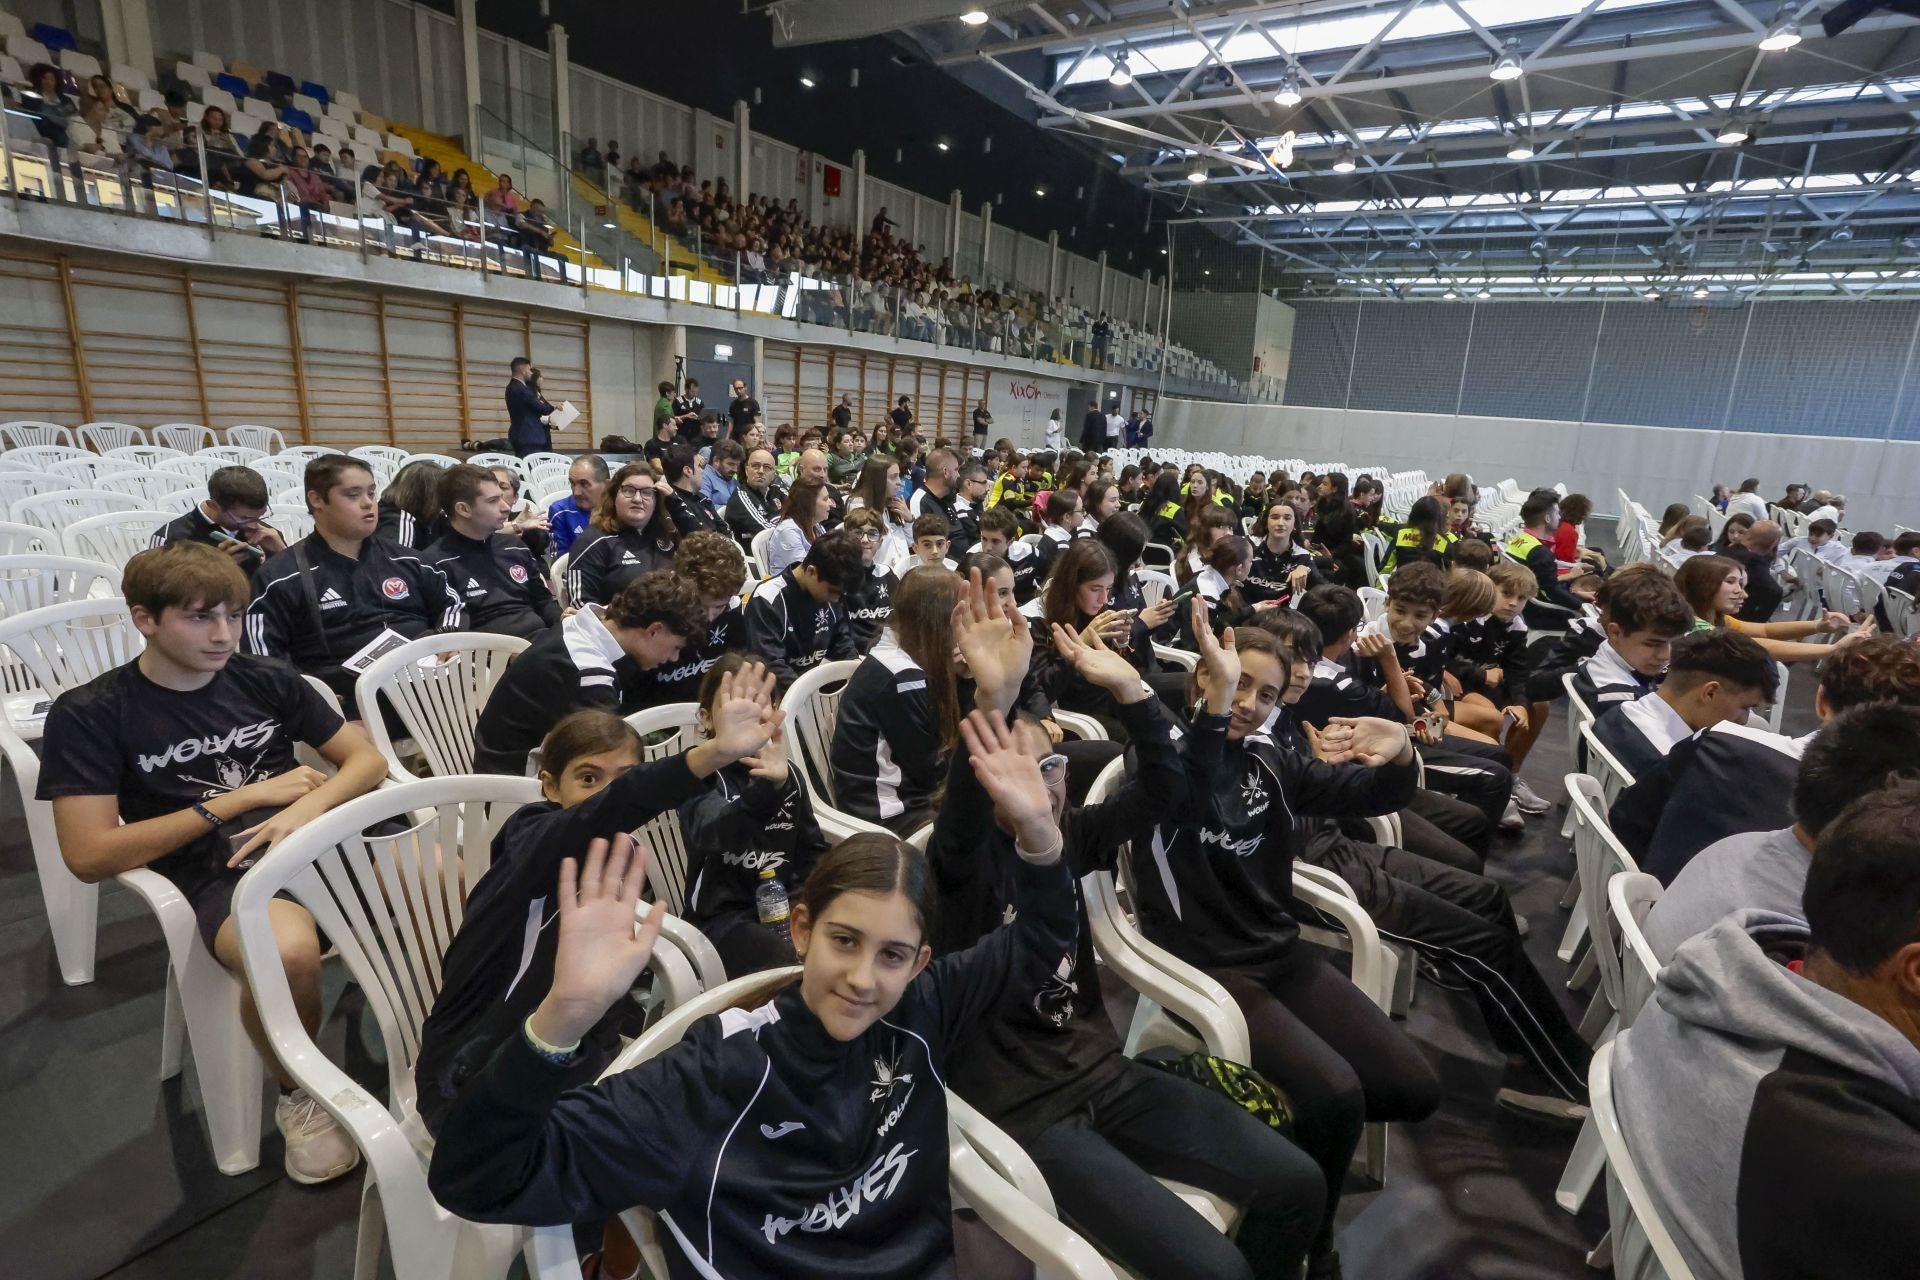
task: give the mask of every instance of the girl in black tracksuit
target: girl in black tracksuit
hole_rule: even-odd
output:
[[[1005,1001],[956,1059],[949,1083],[1025,1148],[1046,1177],[1060,1215],[1106,1255],[1149,1280],[1253,1276],[1293,1279],[1322,1218],[1324,1180],[1313,1160],[1248,1112],[1192,1082],[1129,1060],[1105,1008],[1089,923],[1083,906],[1076,913],[1075,943],[1037,996]],[[926,849],[940,896],[938,946],[961,947],[991,933],[1010,911],[1018,862],[1011,838],[997,828],[962,743],[955,751],[945,797]],[[1104,802],[1065,809],[1060,822],[1072,876],[1115,871],[1117,852],[1133,835],[1184,804],[1187,782],[1169,718],[1123,663],[1106,681],[1139,759],[1135,774]],[[1157,1176],[1205,1187],[1246,1210],[1236,1244],[1187,1207]],[[1047,749],[1024,729],[1035,750]]]
[[[678,532],[654,483],[652,470],[644,464],[626,464],[613,475],[597,512],[570,548],[566,575],[569,604],[577,608],[589,604],[606,604],[623,587],[652,569],[671,569]]]
[[[1300,947],[1289,887],[1300,840],[1298,815],[1363,816],[1394,812],[1412,799],[1417,771],[1410,744],[1401,751],[1405,759],[1373,768],[1329,763],[1280,749],[1262,731],[1288,678],[1269,635],[1253,627],[1234,632],[1243,673],[1230,716],[1201,707],[1183,742],[1189,785],[1188,805],[1135,845],[1133,887],[1141,926],[1149,938],[1221,981],[1247,1018],[1254,1067],[1285,1091],[1296,1105],[1296,1141],[1318,1161],[1327,1179],[1328,1205],[1316,1250],[1331,1250],[1334,1203],[1366,1122],[1422,1119],[1439,1104],[1439,1082],[1417,1049],[1379,1008],[1316,950]]]
[[[1252,565],[1239,590],[1249,605],[1258,607],[1271,600],[1273,606],[1291,606],[1300,595],[1326,581],[1314,565],[1314,555],[1299,540],[1296,509],[1290,504],[1276,500],[1266,510],[1264,527],[1256,531],[1262,535],[1254,542]],[[1295,590],[1295,570],[1302,568],[1307,571],[1298,591]]]
[[[533,1018],[508,1037],[444,1120],[429,1173],[429,1189],[447,1209],[471,1220],[542,1225],[604,1219],[636,1204],[654,1209],[677,1245],[671,1276],[778,1276],[788,1280],[932,1280],[953,1275],[945,1082],[951,1054],[995,1007],[1038,990],[1071,945],[1075,903],[1055,828],[1038,851],[1022,847],[1010,878],[1017,910],[1009,925],[926,966],[925,944],[904,953],[890,921],[925,921],[930,904],[924,860],[892,837],[869,835],[844,840],[818,863],[800,898],[813,927],[801,978],[755,1009],[733,1009],[695,1023],[682,1040],[646,1062],[588,1087],[572,1089],[574,1050],[531,1040]],[[1003,780],[1033,766],[1000,731],[981,767]],[[580,880],[583,899],[631,912],[626,893],[608,894],[592,858]],[[1032,778],[1002,789],[1028,814],[1016,824],[1033,839]],[[851,933],[836,919],[862,910],[886,928],[875,937]],[[878,905],[841,905],[842,894],[878,883]],[[861,1004],[845,1003],[864,973],[876,973]],[[555,988],[573,995],[581,979],[556,973]]]
[[[680,803],[677,813],[688,859],[684,915],[712,941],[730,978],[794,963],[792,941],[760,923],[755,896],[763,868],[771,866],[791,899],[827,847],[796,765],[791,763],[784,748],[770,743],[755,759],[725,766],[711,776],[703,793]],[[704,728],[709,728],[724,675],[744,668],[747,660],[736,652],[722,656],[701,681],[698,700]]]

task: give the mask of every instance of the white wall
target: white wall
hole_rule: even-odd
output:
[[[1856,529],[1920,526],[1920,443],[1559,421],[1221,403],[1165,398],[1155,414],[1155,442],[1168,446],[1402,469],[1425,468],[1432,476],[1463,470],[1484,484],[1511,477],[1526,487],[1562,483],[1591,497],[1600,513],[1618,513],[1618,489],[1657,514],[1670,502],[1689,502],[1717,482],[1735,483],[1750,474],[1781,478],[1763,487],[1773,497],[1789,477],[1847,494],[1847,524]]]
[[[987,404],[994,420],[988,442],[1006,436],[1022,449],[1038,448],[1043,442],[1045,424],[1051,412],[1058,409],[1065,421],[1069,383],[1061,380],[1000,372],[993,372],[988,385]]]

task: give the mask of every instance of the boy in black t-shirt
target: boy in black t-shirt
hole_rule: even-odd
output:
[[[195,542],[136,554],[123,572],[123,593],[147,648],[136,659],[58,697],[47,719],[37,797],[50,803],[63,858],[74,875],[91,884],[145,866],[178,887],[194,910],[202,941],[228,971],[243,973],[235,929],[230,917],[233,888],[252,860],[305,823],[379,784],[388,770],[381,753],[293,668],[277,660],[238,652],[248,588],[244,574],[226,555]],[[331,1119],[276,1066],[282,1091],[275,1119],[286,1138],[286,1173],[298,1183],[324,1182],[356,1166],[359,1153]],[[271,918],[295,1002],[311,1035],[321,1014],[320,947],[312,915],[293,901],[274,901]],[[294,762],[294,746],[303,741],[338,769],[331,778]],[[262,1055],[274,1062],[248,996],[243,994],[242,1021]]]

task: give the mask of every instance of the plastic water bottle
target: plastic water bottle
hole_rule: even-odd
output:
[[[787,892],[777,875],[777,869],[771,865],[761,868],[755,894],[756,907],[759,923],[778,934],[783,940],[790,941],[789,900]]]

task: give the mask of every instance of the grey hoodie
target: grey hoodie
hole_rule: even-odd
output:
[[[1733,915],[1682,945],[1660,975],[1654,996],[1615,1047],[1614,1098],[1624,1135],[1697,1280],[1920,1276],[1920,1060],[1920,1050],[1880,1016],[1803,978],[1775,957],[1799,957],[1806,949],[1807,925],[1788,916],[1749,909]]]

